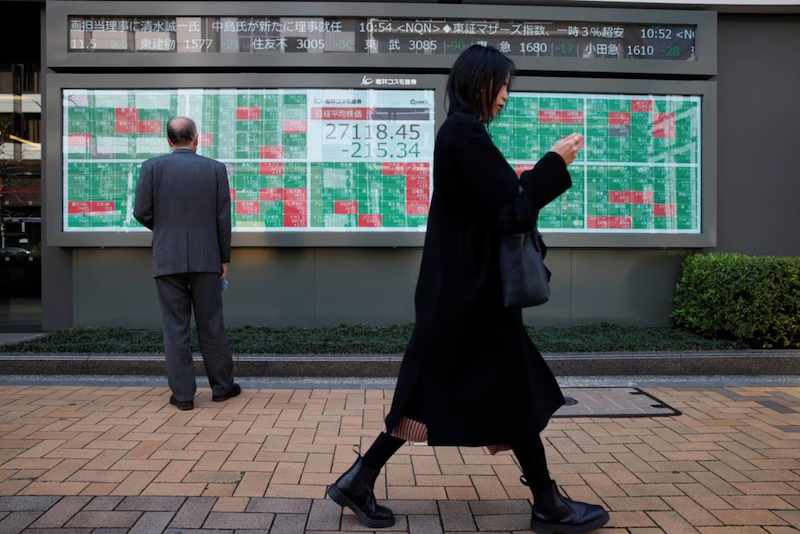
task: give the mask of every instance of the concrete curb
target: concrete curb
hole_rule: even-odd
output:
[[[556,376],[669,375],[800,375],[800,351],[693,351],[683,352],[589,353],[548,353],[543,356]],[[391,355],[234,355],[236,376],[244,377],[397,377],[403,355]],[[13,375],[164,375],[163,354],[1,354],[0,359],[0,374]],[[196,353],[194,357],[197,374],[204,375],[202,357]]]

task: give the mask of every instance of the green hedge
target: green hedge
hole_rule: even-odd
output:
[[[404,352],[413,328],[412,324],[380,326],[360,325],[335,325],[304,328],[286,327],[251,326],[227,328],[228,340],[233,354],[400,354]],[[529,334],[542,352],[584,352],[718,350],[733,350],[747,347],[729,340],[710,339],[676,328],[650,328],[599,323],[561,327],[527,327]],[[0,346],[0,354],[30,353],[43,354],[77,353],[110,354],[163,353],[162,332],[158,329],[139,330],[107,327],[64,329],[36,339]],[[196,332],[192,328],[191,345],[193,352],[200,351]]]
[[[683,262],[681,275],[677,285],[672,316],[677,326],[707,337],[732,339],[753,348],[768,348],[783,349],[800,347],[800,257],[750,256],[732,253],[690,254]]]

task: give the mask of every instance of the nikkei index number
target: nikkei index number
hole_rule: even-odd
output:
[[[394,158],[398,159],[419,158],[422,154],[419,144],[421,125],[410,123],[397,124],[380,122],[363,123],[329,122],[323,125],[324,139],[334,141],[350,141],[349,146],[343,150],[349,158],[359,159],[364,158]]]

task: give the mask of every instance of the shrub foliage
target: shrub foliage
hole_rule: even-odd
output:
[[[750,256],[733,253],[690,254],[683,262],[681,275],[677,285],[672,316],[677,326],[706,337],[730,339],[753,348],[787,349],[800,347],[800,257]]]

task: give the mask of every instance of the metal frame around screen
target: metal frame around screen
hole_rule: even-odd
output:
[[[53,121],[58,117],[57,127],[51,126],[46,132],[46,186],[48,191],[46,208],[49,215],[47,223],[48,244],[58,246],[85,247],[138,247],[151,246],[150,232],[64,232],[63,220],[62,131],[63,127],[62,88],[114,89],[239,88],[243,87],[274,88],[360,88],[362,74],[249,74],[119,74],[115,75],[71,74],[47,74],[46,114]],[[550,230],[545,231],[548,245],[554,247],[597,248],[688,248],[716,246],[716,83],[703,81],[675,81],[522,77],[517,78],[513,89],[517,91],[671,95],[701,96],[701,231],[697,234],[668,234],[611,232],[567,233]],[[396,232],[318,231],[310,228],[306,231],[253,233],[233,233],[233,247],[420,247],[424,241],[424,232]],[[415,89],[432,89],[436,90],[435,125],[437,132],[445,116],[444,89],[446,77],[442,75],[406,75],[395,73],[386,76],[416,78]]]
[[[717,20],[715,12],[695,10],[592,8],[497,5],[367,2],[126,2],[51,2],[47,3],[47,67],[55,70],[100,69],[227,69],[238,67],[246,70],[255,69],[307,70],[316,68],[430,70],[449,69],[455,59],[453,55],[371,54],[335,53],[315,54],[155,54],[136,52],[94,53],[68,53],[68,16],[270,16],[440,18],[491,20],[502,19],[527,20],[577,20],[653,24],[689,24],[697,26],[697,57],[696,61],[636,60],[592,60],[576,58],[513,57],[520,72],[617,73],[621,74],[708,77],[716,75],[717,55]]]

